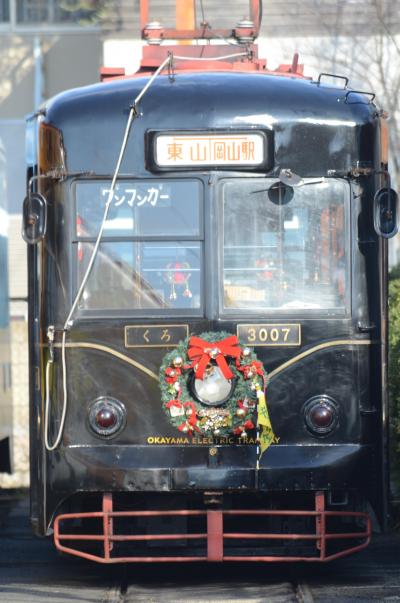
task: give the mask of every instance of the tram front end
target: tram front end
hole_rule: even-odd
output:
[[[364,548],[370,540],[372,518],[384,526],[387,514],[386,288],[388,213],[379,212],[380,203],[392,203],[395,193],[387,193],[383,119],[366,95],[306,80],[255,72],[224,71],[179,73],[116,79],[56,96],[32,124],[38,140],[37,162],[30,167],[30,189],[25,204],[25,237],[29,240],[30,314],[32,524],[39,535],[53,534],[58,550],[103,563],[138,561],[327,561]]]

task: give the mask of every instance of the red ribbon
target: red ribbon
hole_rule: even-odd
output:
[[[211,359],[215,360],[223,375],[227,379],[231,379],[235,376],[230,369],[225,358],[227,356],[239,359],[241,355],[241,350],[239,346],[239,342],[236,336],[230,336],[221,341],[215,342],[208,342],[198,337],[192,336],[189,341],[188,357],[193,361],[191,368],[198,364],[195,373],[196,378],[203,379],[205,370]]]
[[[240,435],[245,431],[254,429],[255,427],[252,421],[251,420],[247,420],[244,424],[238,426],[238,427],[234,429],[234,435]]]
[[[248,407],[245,406],[243,400],[238,399],[237,403],[240,409],[242,409],[246,411],[247,413],[248,411]]]
[[[192,412],[191,413],[187,418],[187,420],[191,427],[197,431],[200,431],[197,427],[196,404],[192,402],[185,402],[184,405],[185,408],[190,408]]]
[[[169,409],[172,407],[181,408],[182,408],[183,405],[182,404],[179,400],[173,399],[166,404],[166,408]]]
[[[197,425],[196,406],[194,402],[184,402],[183,405],[184,408],[190,408],[192,412],[191,413],[182,424],[178,426],[178,429],[183,432],[187,432],[190,436],[194,431],[201,433],[201,431]]]
[[[190,436],[193,432],[193,428],[185,421],[180,425],[178,427],[179,430],[184,433],[188,433]]]
[[[181,375],[181,370],[182,369],[178,368],[167,367],[165,370],[165,381],[170,384],[174,384],[179,378]]]
[[[259,376],[263,377],[264,373],[263,370],[263,366],[261,362],[256,361],[252,361],[251,364],[238,367],[239,371],[243,372],[243,376],[246,380],[250,378],[250,374],[254,375],[255,374],[259,375]]]

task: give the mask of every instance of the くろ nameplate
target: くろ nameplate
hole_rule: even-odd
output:
[[[185,325],[139,325],[125,326],[125,347],[131,348],[134,347],[172,347],[177,346],[179,342],[187,338],[189,333],[189,328],[187,324]]]

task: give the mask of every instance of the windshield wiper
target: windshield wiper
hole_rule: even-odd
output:
[[[324,177],[316,179],[312,179],[305,181],[302,177],[295,173],[291,169],[285,168],[281,169],[278,177],[281,182],[286,185],[293,187],[301,187],[301,186],[317,184],[326,182]]]

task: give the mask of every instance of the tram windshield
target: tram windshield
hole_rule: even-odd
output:
[[[335,314],[344,314],[347,307],[349,294],[348,239],[348,228],[345,209],[349,191],[347,183],[337,180],[327,180],[293,188],[280,182],[247,178],[227,181],[222,186],[224,227],[223,252],[223,307],[226,312],[233,310],[252,311],[329,311]]]
[[[117,184],[111,204],[97,256],[80,302],[80,308],[88,310],[161,310],[173,309],[199,312],[201,304],[200,289],[203,236],[202,215],[202,182],[197,180],[147,181],[121,181]],[[75,186],[76,210],[76,236],[74,242],[77,261],[77,281],[81,282],[86,271],[103,218],[105,205],[109,193],[110,181],[76,181]]]
[[[292,188],[276,180],[253,178],[234,178],[221,183],[223,224],[220,231],[222,251],[221,306],[224,313],[250,312],[266,313],[279,311],[293,312],[345,314],[349,301],[349,286],[348,223],[345,200],[349,197],[348,184],[344,181],[329,179]],[[203,183],[198,179],[118,181],[97,255],[79,305],[84,310],[170,311],[185,312],[199,315],[202,311],[202,283],[216,276],[217,262],[213,262],[213,275],[203,276],[204,237],[203,218]],[[84,180],[75,182],[76,228],[74,243],[77,270],[76,287],[80,284],[86,271],[102,221],[110,183],[103,180]]]

